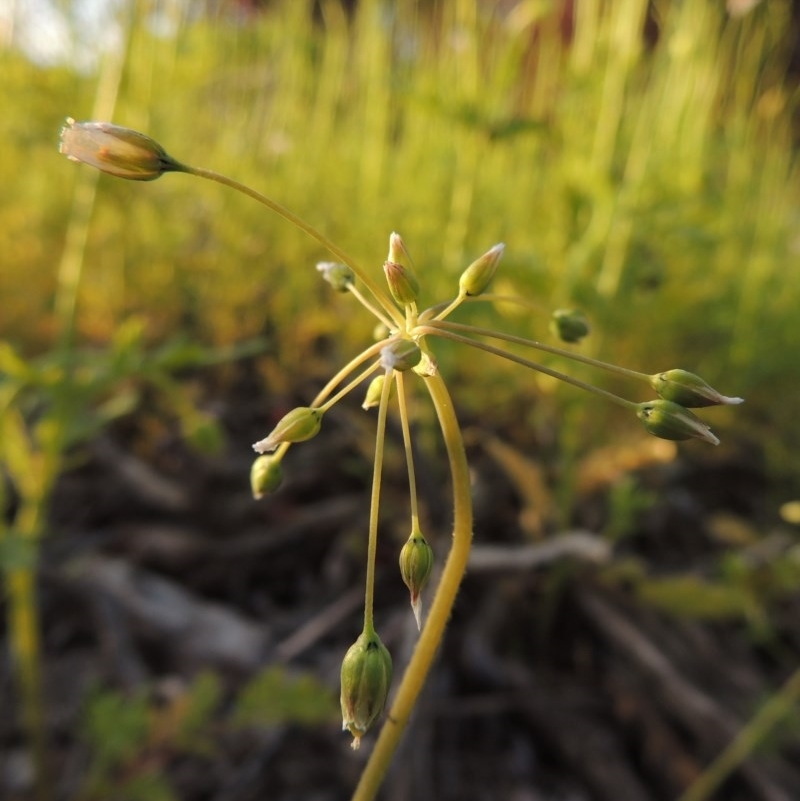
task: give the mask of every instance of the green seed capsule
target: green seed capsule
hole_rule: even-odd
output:
[[[414,530],[400,551],[399,564],[402,578],[410,592],[410,601],[418,627],[421,627],[421,602],[420,595],[430,576],[434,558],[433,551],[424,536],[418,530]]]
[[[270,454],[265,454],[256,458],[251,467],[250,480],[253,497],[257,500],[276,491],[283,481],[283,470],[280,458]]]
[[[379,405],[386,377],[384,373],[375,377],[370,383],[363,403],[362,408],[366,410],[374,408]],[[389,391],[390,399],[394,393],[394,381]]]
[[[285,415],[267,437],[253,444],[253,449],[259,453],[273,452],[280,444],[287,442],[291,443],[305,441],[314,437],[320,430],[323,413],[320,409],[308,407],[298,407]]]
[[[716,405],[735,405],[743,402],[743,398],[723,396],[697,375],[681,369],[674,369],[649,376],[650,385],[663,398],[686,407],[695,408]]]
[[[459,279],[459,291],[461,295],[470,296],[476,296],[482,294],[487,288],[494,276],[505,248],[503,242],[494,246],[466,268]]]
[[[413,340],[403,339],[396,339],[381,349],[380,353],[381,357],[381,364],[384,369],[392,369],[402,372],[413,368],[420,363],[422,357],[422,353],[419,347]]]
[[[691,412],[682,406],[674,402],[662,399],[638,404],[637,411],[637,416],[649,433],[661,438],[671,440],[684,440],[692,438],[697,438],[714,445],[718,445],[719,441],[706,424]]]
[[[360,739],[382,713],[385,706],[392,678],[392,660],[390,654],[374,630],[370,628],[366,628],[347,652],[342,663],[341,672],[341,694],[340,698],[343,723],[342,730],[348,730],[353,736],[352,748],[359,749]]]
[[[590,333],[590,327],[587,319],[580,311],[562,309],[552,312],[551,329],[563,342],[574,343],[578,342]]]

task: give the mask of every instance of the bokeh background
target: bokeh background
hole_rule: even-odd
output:
[[[380,280],[390,231],[400,231],[420,271],[423,305],[453,297],[462,269],[497,241],[507,243],[495,291],[527,297],[530,307],[470,303],[457,318],[554,343],[548,317],[555,308],[580,308],[593,326],[577,352],[648,373],[683,366],[747,403],[705,413],[722,445],[656,441],[623,409],[510,363],[442,344],[436,351],[463,425],[473,472],[476,550],[436,666],[382,794],[383,799],[563,801],[789,801],[800,797],[800,614],[800,426],[800,240],[797,153],[800,13],[789,0],[270,0],[6,0],[0,11],[0,562],[0,798],[43,801],[112,799],[324,801],[349,798],[371,743],[355,754],[339,729],[338,674],[342,654],[359,633],[375,419],[352,396],[334,408],[318,438],[288,452],[284,487],[256,504],[249,492],[250,447],[290,408],[307,404],[340,366],[372,341],[374,322],[350,297],[333,294],[314,268],[327,255],[316,243],[245,197],[182,174],[139,185],[97,174],[58,155],[58,133],[65,117],[108,120],[149,133],[180,161],[217,170],[260,190],[311,222]],[[375,614],[399,675],[417,635],[395,562],[410,523],[400,435],[392,423],[385,472]],[[447,552],[451,509],[443,448],[422,392],[412,406],[424,525],[440,564]],[[549,358],[546,363],[638,402],[649,395],[625,379]]]

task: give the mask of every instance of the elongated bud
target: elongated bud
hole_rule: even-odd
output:
[[[498,243],[467,267],[459,278],[459,288],[460,294],[468,296],[476,296],[482,294],[487,288],[494,276],[505,248],[504,243]]]
[[[363,403],[362,408],[366,410],[377,407],[379,404],[386,378],[385,374],[380,374],[373,379],[370,383]],[[393,381],[389,391],[389,397],[392,397],[395,389]]]
[[[326,261],[317,263],[316,268],[322,275],[323,279],[329,283],[336,292],[344,292],[348,291],[348,287],[354,283],[355,277],[352,269],[343,263]]]
[[[389,249],[387,261],[399,264],[407,268],[413,273],[415,273],[414,263],[408,251],[402,238],[399,234],[392,232],[389,239]]]
[[[413,530],[400,552],[399,561],[401,575],[410,592],[410,603],[419,629],[421,625],[421,592],[427,582],[431,572],[434,558],[432,549],[425,538],[419,530]]]
[[[286,414],[278,423],[270,434],[265,438],[253,444],[253,449],[259,453],[265,453],[273,451],[281,444],[287,442],[292,443],[305,441],[314,437],[320,430],[323,413],[320,409],[308,407],[298,407]]]
[[[735,405],[743,402],[743,398],[723,396],[697,375],[681,369],[673,369],[649,377],[649,383],[662,398],[679,404],[685,407],[695,408],[716,405]]]
[[[380,350],[381,358],[381,364],[384,369],[393,369],[401,372],[411,369],[421,362],[422,355],[421,350],[417,344],[411,340],[403,339],[396,339]]]
[[[353,737],[352,748],[359,749],[360,739],[383,712],[392,679],[392,660],[390,654],[374,630],[366,628],[354,643],[348,650],[342,663],[341,672],[341,693],[340,698],[343,724],[342,728],[349,731]]]
[[[250,475],[251,487],[254,499],[258,500],[265,496],[274,492],[281,485],[283,478],[283,470],[280,458],[270,454],[265,454],[256,458],[252,465]]]
[[[719,439],[713,434],[708,426],[694,414],[682,406],[671,401],[662,399],[638,404],[637,416],[649,433],[661,438],[671,440],[684,440],[692,438],[697,438],[714,445],[719,445]]]
[[[588,321],[581,311],[575,310],[560,309],[553,312],[551,323],[551,329],[562,341],[570,343],[575,343],[579,341],[589,334],[590,328]]]
[[[419,283],[416,277],[410,268],[395,262],[388,261],[384,263],[384,271],[390,291],[394,299],[402,306],[408,305],[417,301],[419,293]]]
[[[136,131],[104,122],[78,122],[68,117],[61,131],[59,151],[71,160],[84,163],[104,172],[120,178],[143,181],[153,180],[170,171],[182,171],[186,168],[175,160],[152,138]]]

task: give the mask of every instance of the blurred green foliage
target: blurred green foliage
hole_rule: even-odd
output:
[[[187,687],[158,703],[146,691],[127,693],[114,690],[95,690],[87,699],[82,717],[81,737],[91,757],[82,790],[78,797],[82,801],[113,797],[122,801],[156,800],[171,801],[179,797],[164,774],[165,764],[177,755],[213,757],[223,737],[240,730],[291,724],[310,725],[338,722],[338,704],[331,691],[308,674],[289,674],[282,668],[270,667],[255,675],[240,691],[227,710],[223,711],[224,686],[215,672],[200,672]]]
[[[430,6],[410,0],[362,0],[350,17],[336,0],[325,0],[315,15],[312,2],[276,2],[244,23],[223,19],[176,20],[172,33],[155,32],[148,2],[126,6],[127,51],[113,121],[149,132],[179,159],[228,173],[262,189],[325,231],[358,260],[380,270],[387,232],[400,229],[434,296],[452,295],[458,271],[496,240],[509,244],[501,280],[550,307],[579,306],[594,322],[593,354],[638,368],[689,366],[726,391],[748,398],[748,426],[736,426],[764,445],[781,467],[797,467],[797,435],[789,405],[775,400],[797,394],[798,301],[797,174],[792,125],[797,90],[786,78],[790,2],[775,0],[733,19],[722,4],[629,0],[608,4],[521,1],[506,11],[473,0]],[[279,364],[312,352],[318,339],[334,335],[344,348],[363,335],[357,314],[351,324],[342,302],[321,288],[312,264],[326,254],[250,201],[176,176],[144,187],[101,177],[86,246],[77,325],[81,338],[103,342],[127,314],[146,315],[149,336],[161,340],[182,329],[203,342],[230,343],[268,331],[276,338]],[[77,168],[58,158],[53,144],[61,117],[89,118],[103,63],[93,72],[34,66],[9,48],[3,54],[4,151],[0,164],[0,223],[5,265],[0,283],[4,304],[0,333],[27,348],[47,348],[54,330],[52,296]],[[504,378],[496,394],[554,392],[548,381],[524,390],[505,368],[480,366]],[[442,364],[469,380],[472,366],[443,349]],[[580,425],[584,441],[592,443],[600,410]],[[527,333],[546,335],[547,319],[533,332],[528,318],[514,323]]]

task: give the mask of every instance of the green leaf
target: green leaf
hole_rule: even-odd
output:
[[[293,722],[306,724],[330,722],[339,718],[339,710],[337,700],[331,690],[309,674],[290,675],[280,667],[272,667],[263,671],[241,690],[231,715],[231,724],[235,727],[242,727]]]

